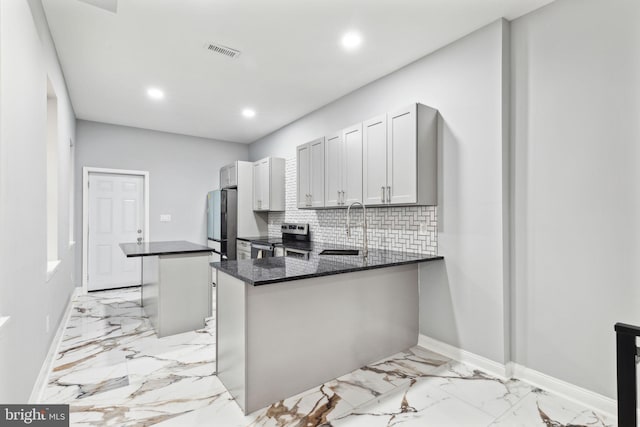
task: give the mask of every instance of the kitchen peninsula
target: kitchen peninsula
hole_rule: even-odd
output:
[[[444,257],[371,249],[367,258],[357,255],[319,255],[324,250],[334,246],[315,244],[308,259],[281,257],[220,262],[211,264],[218,272],[217,299],[217,352],[218,376],[245,414],[306,390],[370,363],[416,345],[418,338],[418,263],[439,260]]]
[[[141,289],[141,302],[158,336],[161,337],[203,328],[205,319],[211,315],[211,270],[208,264],[211,248],[185,241],[163,241],[161,242],[121,243],[120,246],[127,257],[141,257],[142,270]]]

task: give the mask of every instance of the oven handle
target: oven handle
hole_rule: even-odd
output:
[[[253,244],[252,242],[251,247],[259,250],[263,250],[272,251],[274,247],[270,246],[263,245],[257,244]]]
[[[309,251],[293,249],[284,247],[286,248],[283,249],[285,250],[285,254],[289,252],[294,253],[300,254],[302,255],[306,255]]]

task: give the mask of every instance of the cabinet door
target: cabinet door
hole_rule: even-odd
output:
[[[320,138],[320,139],[310,142],[310,174],[309,172],[310,182],[309,184],[311,197],[311,207],[324,207],[324,201],[324,148],[325,142],[324,138]]]
[[[310,194],[309,177],[310,149],[310,144],[307,143],[297,147],[297,204],[298,208],[308,207],[309,203],[309,199],[308,195]]]
[[[342,181],[342,204],[347,206],[354,202],[362,202],[362,184],[363,180],[362,175],[363,154],[362,143],[362,124],[360,123],[343,130],[343,158]]]
[[[377,205],[384,204],[386,199],[386,194],[384,194],[387,184],[387,119],[386,115],[381,115],[363,122],[363,195],[364,203],[368,205]]]
[[[237,187],[237,165],[234,161],[234,163],[230,165],[227,167],[228,173],[228,185],[231,187]]]
[[[260,170],[261,190],[262,188],[261,194],[262,210],[269,210],[271,205],[270,201],[271,187],[271,176],[270,161],[268,157],[260,162]]]
[[[416,103],[406,108],[387,114],[387,181],[389,202],[393,204],[417,203],[417,126]]]
[[[256,161],[253,165],[253,210],[262,210],[262,204],[261,200],[262,194],[262,184],[261,180],[260,163]]]
[[[338,133],[326,137],[325,146],[325,207],[335,207],[339,205],[341,201],[340,193],[342,190],[342,165],[343,161],[342,154],[342,134]]]
[[[225,166],[220,169],[220,179],[219,177],[220,185],[220,189],[224,189],[224,188],[228,187],[229,182],[228,167]]]

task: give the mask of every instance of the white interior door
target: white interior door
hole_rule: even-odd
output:
[[[144,236],[145,207],[144,198],[144,177],[139,175],[126,175],[111,173],[97,173],[89,173],[88,204],[88,268],[87,287],[89,291],[115,288],[140,284],[141,273],[140,258],[126,258],[118,244],[135,242]]]

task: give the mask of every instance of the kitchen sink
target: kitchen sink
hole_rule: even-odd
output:
[[[321,254],[318,255],[359,255],[360,250],[346,249],[326,249],[319,253]]]

